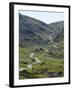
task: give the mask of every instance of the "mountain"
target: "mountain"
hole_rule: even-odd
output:
[[[53,28],[55,29],[53,29],[54,31],[49,37],[53,40],[57,42],[63,40],[64,38],[64,21],[58,21],[60,22],[55,22],[48,25]]]
[[[49,24],[49,26],[57,30],[57,29],[65,27],[64,26],[64,21],[59,21]]]
[[[44,78],[62,77],[64,76],[64,21],[60,21],[49,24],[47,24],[41,21],[31,17],[19,14],[19,79],[23,79]]]
[[[49,39],[49,35],[53,32],[52,28],[48,26],[48,25],[41,21],[35,19],[28,16],[26,16],[19,14],[19,36],[20,46],[26,46],[31,45],[29,46],[36,45],[44,45],[47,40]]]
[[[47,42],[53,41],[57,42],[63,40],[64,34],[64,22],[63,21],[57,22],[51,24],[47,24],[39,20],[35,19],[31,17],[20,14],[19,15],[19,46],[21,47],[25,47],[37,45],[45,45],[49,43]]]
[[[52,56],[56,58],[60,58],[63,59],[64,57],[64,21],[58,21],[60,22],[55,22],[48,25],[52,28],[55,28],[53,30],[54,32],[53,33],[49,35],[50,41],[49,43],[48,41],[48,48],[50,56],[52,57]]]

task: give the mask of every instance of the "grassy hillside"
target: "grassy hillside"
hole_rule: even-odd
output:
[[[49,35],[53,32],[52,28],[45,23],[41,21],[35,19],[28,16],[26,16],[19,14],[19,33],[20,31],[19,35],[20,45],[22,47],[28,47],[28,45],[32,46],[35,45],[45,45],[46,41],[48,41],[49,37]]]
[[[64,67],[64,63],[63,59],[55,58],[49,56],[48,54],[49,53],[45,51],[45,48],[44,51],[34,51],[34,56],[32,57],[30,57],[30,53],[32,53],[32,50],[28,48],[20,48],[20,64],[19,65],[20,69],[23,68],[22,72],[21,70],[20,73],[19,77],[20,79],[33,78],[45,78],[50,77],[48,78],[57,77],[63,77]],[[39,62],[39,63],[36,62],[35,57],[38,58]],[[32,67],[30,68],[27,67],[27,65],[32,65]]]
[[[19,79],[23,79],[36,78],[48,78],[59,77],[63,77],[64,75],[64,21],[61,21],[50,24],[49,25],[43,22],[30,17],[19,14]]]

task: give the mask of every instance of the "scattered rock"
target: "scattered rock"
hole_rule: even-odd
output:
[[[28,64],[27,67],[28,68],[32,68],[33,67],[32,64]]]

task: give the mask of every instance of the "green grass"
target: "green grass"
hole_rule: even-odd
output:
[[[41,62],[41,63],[33,65],[33,67],[29,69],[29,67],[28,69],[26,65],[28,64],[32,64],[33,62],[31,56],[30,58],[30,53],[31,53],[33,49],[34,51],[34,48],[20,48],[19,51],[19,68],[27,68],[26,71],[23,71],[19,72],[19,77],[20,79],[35,78],[46,78],[51,77],[47,74],[45,73],[48,72],[48,73],[51,72],[62,72],[63,74],[64,70],[64,60],[59,58],[51,57],[50,57],[49,53],[44,50],[43,52],[34,52],[35,53],[35,57],[37,57]],[[48,49],[46,48],[44,47],[44,49]]]

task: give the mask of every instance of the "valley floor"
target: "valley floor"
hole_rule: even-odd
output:
[[[59,58],[51,57],[49,54],[48,48],[41,48],[37,49],[33,48],[20,48],[19,51],[19,79],[28,79],[33,78],[31,79],[36,78],[48,78],[59,77],[63,77],[64,75],[64,60]]]

